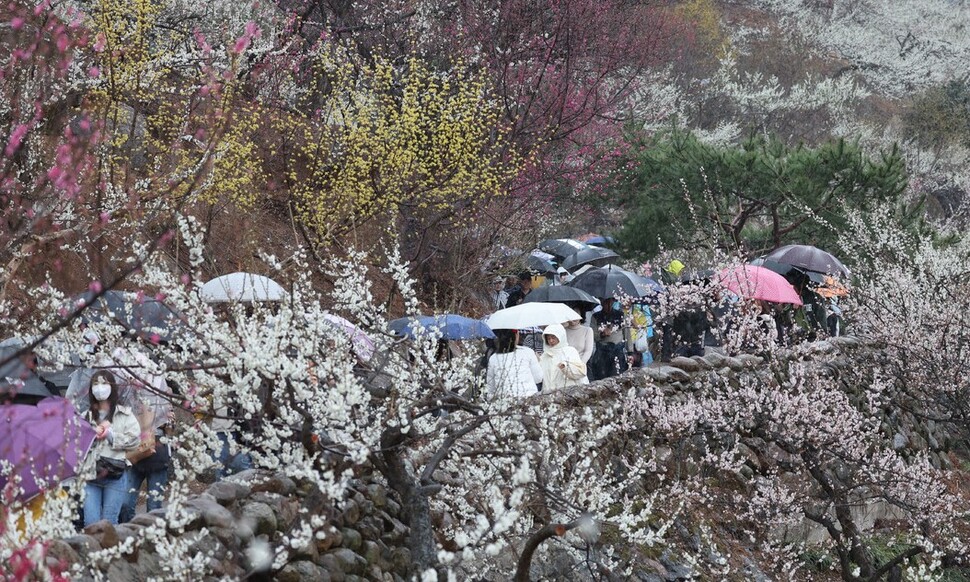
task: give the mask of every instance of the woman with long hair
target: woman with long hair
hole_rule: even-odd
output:
[[[502,396],[524,397],[538,393],[537,384],[542,381],[543,375],[534,351],[528,348],[517,345],[518,333],[514,330],[495,330],[496,338],[496,352],[489,357],[486,375],[486,395],[491,398]]]
[[[126,458],[126,451],[136,448],[140,441],[140,426],[131,409],[119,403],[119,389],[116,377],[105,369],[92,374],[88,397],[89,405],[88,418],[95,428],[95,442],[90,452],[96,459],[96,477],[85,484],[85,495],[83,509],[85,527],[100,520],[107,520],[113,524],[118,524],[120,511],[128,493],[129,481],[129,465]]]

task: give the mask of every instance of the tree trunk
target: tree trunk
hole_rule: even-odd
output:
[[[420,486],[416,477],[409,472],[400,454],[402,443],[406,440],[397,428],[386,430],[381,439],[381,469],[388,482],[389,486],[401,496],[403,512],[410,530],[408,546],[412,557],[412,576],[417,576],[429,569],[437,569],[438,565],[436,546],[431,520],[429,499]]]

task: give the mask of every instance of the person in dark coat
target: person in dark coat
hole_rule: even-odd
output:
[[[521,304],[525,298],[532,289],[532,274],[527,271],[519,274],[519,284],[509,292],[508,298],[506,302],[506,307],[512,307]]]

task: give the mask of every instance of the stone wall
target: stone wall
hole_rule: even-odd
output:
[[[303,580],[340,581],[398,581],[406,579],[412,560],[407,545],[408,528],[397,496],[371,477],[355,481],[348,498],[336,505],[328,503],[312,485],[297,483],[285,476],[248,471],[225,481],[216,482],[186,502],[187,516],[181,529],[168,528],[164,535],[185,540],[187,554],[202,557],[210,579],[248,577],[257,580],[270,578],[260,571],[258,558],[285,544],[290,546],[290,559],[274,579],[294,582]],[[536,400],[555,398],[578,407],[595,406],[598,399],[613,398],[632,387],[661,386],[667,399],[685,398],[713,375],[728,382],[751,376],[767,383],[777,382],[764,359],[750,354],[733,357],[711,352],[703,357],[678,358],[584,386],[537,396]],[[112,526],[103,522],[88,527],[82,534],[52,543],[48,560],[75,564],[97,562],[95,551],[116,547],[119,555],[96,566],[110,581],[144,580],[155,575],[172,578],[165,561],[146,531],[166,522],[164,509],[138,515],[131,523]],[[850,338],[836,338],[773,354],[778,360],[795,359],[817,367],[819,374],[838,375],[864,358],[857,351],[877,349]],[[945,446],[949,439],[944,429],[930,422],[921,423],[902,414],[886,413],[884,430],[899,448],[929,451],[941,466],[950,463]],[[737,477],[747,479],[776,453],[752,440],[741,440],[740,448],[750,450],[751,465]],[[314,516],[327,525],[311,544],[292,548],[292,533]],[[810,542],[826,535],[807,521],[803,526],[776,534],[782,537]],[[859,509],[866,512],[863,526],[889,516],[890,508],[870,506]],[[95,572],[89,571],[74,579],[95,580]],[[675,571],[676,563],[671,561],[664,571]],[[549,572],[538,563],[533,572]],[[122,547],[139,547],[122,555]]]
[[[336,506],[326,503],[318,492],[308,484],[298,484],[286,476],[248,471],[209,486],[206,491],[189,499],[184,505],[187,515],[183,526],[177,530],[169,527],[165,534],[188,540],[187,555],[203,555],[210,575],[203,579],[239,579],[250,574],[252,580],[268,579],[255,562],[280,545],[311,516],[318,516],[326,521],[323,534],[316,536],[312,543],[290,549],[290,561],[273,579],[292,582],[300,581],[349,582],[368,580],[393,582],[405,580],[412,561],[406,543],[408,530],[400,518],[401,507],[394,494],[378,483],[363,481],[355,483],[348,498]],[[99,572],[88,571],[71,578],[77,580],[95,580],[98,573],[113,582],[137,582],[153,577],[173,578],[165,558],[159,555],[148,531],[165,523],[166,508],[137,515],[131,522],[114,526],[104,522],[93,524],[78,535],[53,542],[47,555],[50,562],[64,561],[68,564],[101,562]],[[99,549],[136,547],[135,550],[109,560],[96,560]]]

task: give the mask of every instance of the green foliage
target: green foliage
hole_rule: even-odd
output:
[[[904,131],[906,136],[925,148],[940,149],[953,145],[970,146],[970,87],[965,80],[952,80],[945,85],[932,88],[915,97],[904,116]]]
[[[827,550],[820,548],[811,548],[799,554],[799,558],[805,565],[808,570],[814,572],[827,572],[832,571],[835,565],[836,561],[832,554]]]
[[[739,146],[724,146],[702,143],[692,133],[675,129],[639,142],[632,150],[638,152],[625,179],[622,205],[626,219],[618,238],[630,251],[650,256],[662,246],[690,249],[700,246],[718,246],[749,253],[763,251],[788,243],[803,243],[832,248],[848,213],[888,206],[900,209],[900,219],[907,225],[919,220],[923,213],[904,207],[902,195],[907,185],[904,163],[896,147],[871,159],[855,144],[839,139],[811,149],[802,145],[790,147],[776,139],[759,136],[750,137]]]

